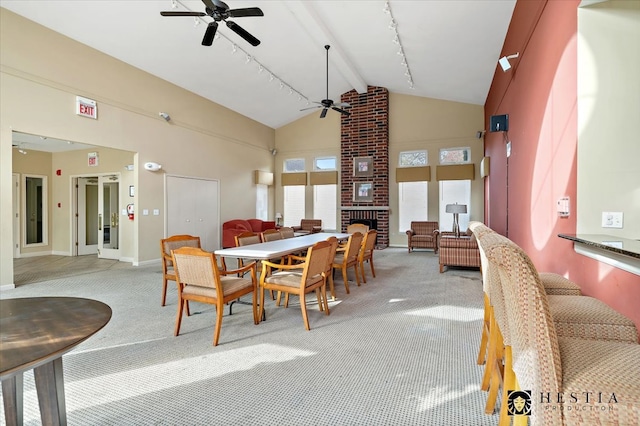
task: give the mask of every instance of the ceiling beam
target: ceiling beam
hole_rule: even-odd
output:
[[[332,53],[330,57],[331,62],[336,66],[341,74],[358,93],[367,93],[367,84],[351,63],[338,42],[332,35],[316,11],[311,2],[302,0],[296,1],[283,1],[283,3],[298,20],[301,26],[313,40],[321,46],[326,44],[330,44]]]

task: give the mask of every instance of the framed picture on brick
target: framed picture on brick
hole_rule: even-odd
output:
[[[353,168],[354,166],[353,176],[363,176],[367,177],[369,176],[373,176],[373,157],[354,157],[354,161]]]
[[[353,200],[356,202],[373,202],[373,182],[356,182],[352,185],[354,185],[354,193]]]

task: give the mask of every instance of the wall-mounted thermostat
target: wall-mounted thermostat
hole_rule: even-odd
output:
[[[570,205],[569,201],[569,197],[563,197],[558,200],[557,205],[557,210],[559,217],[569,217],[569,209]]]

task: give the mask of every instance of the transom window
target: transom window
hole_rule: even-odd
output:
[[[314,171],[320,171],[337,170],[337,160],[335,156],[333,157],[319,157],[315,158],[314,163]]]
[[[446,148],[440,150],[440,164],[454,164],[469,163],[471,160],[471,151],[470,147],[458,147],[456,148]]]
[[[298,159],[288,159],[284,160],[284,167],[283,171],[286,172],[304,172],[305,170],[305,161],[302,157]]]
[[[400,152],[399,156],[399,160],[398,167],[412,167],[427,166],[428,162],[427,150],[417,150],[415,151],[406,151]]]

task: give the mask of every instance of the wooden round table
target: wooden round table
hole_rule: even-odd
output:
[[[0,378],[2,385],[6,425],[22,425],[22,372],[33,369],[40,408],[42,423],[49,425],[66,425],[66,416],[62,361],[62,355],[69,351],[104,327],[111,318],[112,312],[110,306],[95,300],[71,297],[36,297],[34,298],[0,299]]]

